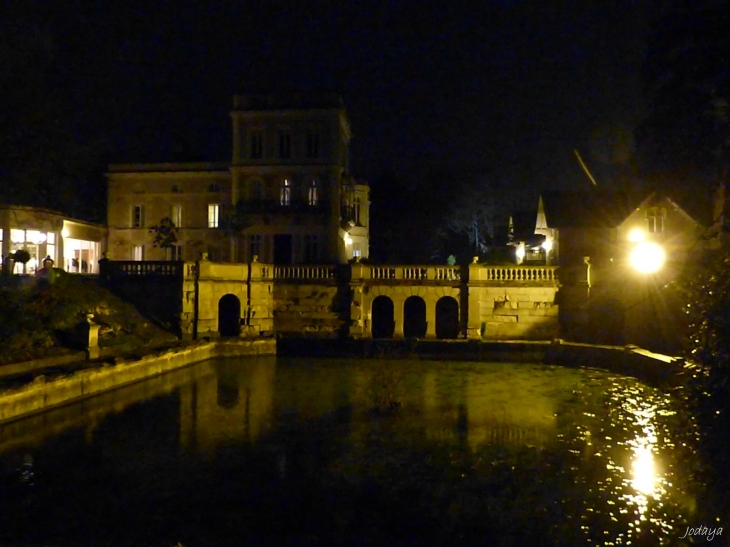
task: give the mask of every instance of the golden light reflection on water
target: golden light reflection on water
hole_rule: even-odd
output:
[[[560,515],[570,530],[580,530],[588,544],[615,545],[635,544],[648,532],[658,545],[667,545],[682,529],[681,484],[690,471],[673,462],[677,451],[667,417],[673,414],[668,398],[630,379],[608,379],[606,374],[529,365],[441,363],[417,362],[408,378],[397,432],[443,446],[464,445],[480,457],[486,453],[484,470],[495,467],[495,453],[516,466],[528,463],[551,490],[550,502],[562,508]],[[366,418],[360,400],[365,398],[367,363],[303,362],[292,366],[272,359],[248,360],[244,368],[239,362],[211,362],[193,367],[49,413],[0,432],[0,452],[21,446],[30,448],[68,428],[86,427],[92,432],[109,414],[120,413],[135,402],[161,396],[175,397],[180,407],[177,422],[180,453],[213,459],[220,448],[241,442],[254,445],[262,438],[270,443],[287,415],[306,425],[330,414],[339,406],[353,406],[355,410],[344,431],[353,445],[371,440],[378,422]],[[300,455],[283,451],[278,462],[286,467]],[[512,453],[521,455],[524,460],[508,460]],[[489,452],[490,445],[504,447],[498,452]]]

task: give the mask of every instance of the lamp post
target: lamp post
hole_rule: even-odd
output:
[[[638,302],[641,310],[640,315],[640,328],[639,330],[641,341],[646,342],[648,330],[647,327],[650,317],[649,310],[653,307],[651,299],[651,294],[649,284],[649,276],[660,271],[664,265],[666,260],[666,253],[663,247],[656,242],[645,241],[645,236],[643,231],[635,230],[631,232],[629,239],[635,244],[629,255],[629,261],[631,265],[643,278],[640,280],[641,292]]]

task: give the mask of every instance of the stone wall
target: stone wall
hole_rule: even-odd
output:
[[[467,333],[469,338],[481,338],[489,340],[543,340],[555,338],[560,334],[557,300],[558,285],[554,267],[532,266],[518,268],[514,267],[497,267],[473,265],[469,269],[469,317]]]
[[[226,343],[204,342],[181,348],[170,349],[160,353],[149,355],[133,361],[128,361],[118,358],[113,366],[103,366],[82,370],[70,375],[60,375],[52,379],[42,375],[35,378],[33,382],[0,392],[0,423],[45,410],[55,406],[64,404],[149,378],[199,362],[216,357],[247,355],[270,355],[276,353],[275,340],[248,340],[235,343]]]
[[[224,330],[220,322],[222,317],[227,317],[228,330],[243,336],[273,335],[274,331],[283,336],[345,337],[368,338],[373,335],[373,305],[378,297],[385,297],[378,302],[392,305],[392,331],[395,338],[404,337],[404,327],[422,322],[425,334],[409,335],[428,338],[466,336],[473,339],[502,340],[543,340],[557,338],[560,330],[556,297],[559,286],[555,267],[535,266],[482,266],[474,264],[467,268],[443,265],[368,265],[357,262],[350,265],[276,266],[253,262],[249,264],[215,263],[203,260],[198,263],[184,263],[182,276],[180,324],[183,338],[216,337]],[[409,297],[425,311],[423,319],[407,319],[404,313]],[[225,305],[233,307],[233,317],[224,313]],[[454,329],[444,327],[444,321],[453,321]],[[175,290],[172,278],[166,290]]]
[[[273,291],[274,320],[277,334],[285,336],[313,336],[325,338],[336,338],[348,321],[349,307],[349,290],[339,282],[335,268],[330,266],[283,266],[274,268],[276,280]]]

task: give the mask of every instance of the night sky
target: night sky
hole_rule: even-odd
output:
[[[234,92],[262,92],[283,89],[340,91],[346,101],[354,133],[352,171],[356,176],[371,179],[388,170],[414,183],[430,169],[466,168],[531,186],[561,188],[588,184],[572,152],[575,147],[591,161],[600,161],[607,139],[618,128],[632,129],[644,113],[640,68],[644,51],[644,36],[653,15],[645,1],[488,1],[463,3],[390,1],[288,2],[245,1],[175,2],[100,1],[30,2],[7,3],[4,25],[38,29],[50,36],[63,83],[57,91],[75,108],[81,133],[109,142],[112,162],[171,160],[179,142],[187,142],[193,159],[228,161],[231,154],[229,113]]]

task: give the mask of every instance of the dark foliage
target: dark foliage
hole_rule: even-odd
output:
[[[685,299],[688,318],[686,378],[685,401],[696,420],[701,434],[700,451],[706,464],[704,481],[718,485],[719,499],[710,500],[727,513],[730,508],[730,422],[730,319],[730,245],[724,243],[720,248],[707,252],[686,272],[680,288]]]
[[[704,194],[708,195],[719,174],[727,170],[730,147],[730,127],[728,115],[728,101],[730,97],[730,35],[727,30],[730,19],[730,3],[714,0],[677,0],[659,18],[649,38],[644,74],[652,106],[651,114],[638,129],[637,135],[643,166],[646,172],[660,174],[659,183],[670,186],[673,191],[692,190],[696,200],[698,186],[705,190]],[[682,184],[689,178],[693,179],[691,186]]]

